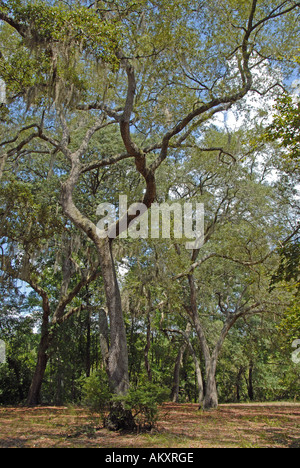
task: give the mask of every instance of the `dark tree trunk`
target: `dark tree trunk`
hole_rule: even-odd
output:
[[[43,318],[41,334],[41,338],[38,351],[38,356],[37,363],[27,398],[26,406],[36,406],[40,404],[40,395],[42,384],[44,378],[45,372],[47,366],[48,358],[47,352],[49,348],[50,344],[49,323],[49,319],[50,311],[47,307],[47,309],[43,314]]]
[[[86,377],[90,377],[91,371],[91,320],[90,313],[88,310],[86,320],[86,326],[87,332],[86,336],[87,340],[86,345]]]
[[[108,374],[109,352],[109,330],[106,311],[104,309],[100,309],[99,314],[99,327],[100,343],[101,355],[104,368]]]
[[[150,364],[149,359],[149,353],[151,346],[151,326],[150,313],[149,311],[147,318],[147,328],[146,345],[144,351],[144,359],[146,371],[147,371],[148,379],[149,382],[152,382],[152,373]]]
[[[136,424],[132,414],[131,410],[125,410],[123,402],[112,403],[108,417],[106,417],[104,421],[104,425],[108,430],[113,431],[123,430],[128,431],[134,431],[136,428]]]
[[[250,401],[254,401],[254,396],[253,379],[253,371],[254,365],[252,359],[249,364],[248,382],[248,394]]]
[[[240,367],[237,377],[236,382],[236,398],[237,402],[240,402],[240,391],[241,381],[242,375],[244,371],[244,368],[242,367]]]

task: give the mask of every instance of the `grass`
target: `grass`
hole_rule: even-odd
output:
[[[82,408],[72,407],[66,407],[10,408],[0,407],[0,448],[107,448],[276,448],[300,448],[300,404],[281,404],[275,403],[266,405],[259,404],[241,405],[222,405],[215,411],[207,412],[197,411],[197,405],[188,404],[184,405],[170,404],[164,405],[161,409],[157,428],[150,433],[133,434],[111,433],[102,427],[100,415],[90,413]]]

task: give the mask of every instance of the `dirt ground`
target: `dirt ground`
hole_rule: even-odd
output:
[[[272,404],[222,405],[216,411],[208,412],[197,411],[197,405],[187,404],[183,405],[175,404],[166,404],[160,410],[160,416],[157,428],[150,433],[133,434],[115,433],[109,432],[101,426],[100,416],[89,414],[86,410],[75,407],[40,407],[32,409],[0,407],[0,448],[236,448],[300,448],[300,404],[286,403],[276,403]]]

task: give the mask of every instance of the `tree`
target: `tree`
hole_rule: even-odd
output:
[[[24,401],[28,393],[30,385],[32,372],[34,367],[34,350],[37,344],[37,340],[33,330],[35,323],[32,307],[30,302],[25,295],[20,285],[14,283],[10,277],[5,281],[1,274],[0,293],[1,302],[0,315],[0,339],[4,341],[6,349],[6,364],[1,364],[0,369],[0,403],[4,405],[11,404],[11,405],[18,404]]]
[[[255,78],[255,71],[264,63],[271,68],[272,60],[276,61],[278,49],[286,49],[286,36],[293,37],[299,3],[292,1],[270,1],[266,4],[257,0],[248,3],[229,0],[220,5],[211,1],[203,3],[174,1],[156,4],[150,1],[142,1],[138,6],[128,1],[97,2],[96,8],[80,7],[77,2],[71,2],[69,8],[64,2],[46,3],[1,2],[0,19],[12,28],[12,38],[17,34],[19,51],[26,47],[43,67],[43,74],[34,74],[28,104],[44,107],[41,121],[33,125],[37,131],[30,137],[42,139],[56,153],[64,154],[69,173],[62,185],[61,202],[65,214],[94,243],[99,256],[110,321],[111,341],[108,370],[111,389],[118,395],[126,394],[129,385],[128,370],[128,353],[120,292],[113,258],[112,239],[100,237],[95,224],[76,204],[75,193],[81,177],[88,172],[110,167],[130,158],[134,163],[136,173],[146,186],[142,201],[149,209],[158,194],[157,173],[176,148],[196,144],[199,130],[217,114],[240,102],[251,91],[265,94],[280,84],[276,78],[267,88]],[[105,156],[99,155],[92,163],[86,161],[86,155],[93,137],[102,133],[110,124],[118,127],[124,147],[123,152]],[[79,116],[86,128],[86,134],[79,144],[73,146],[70,122],[74,114]],[[126,216],[115,224],[117,237],[138,214]],[[56,104],[53,117],[42,104],[47,101]],[[274,43],[269,43],[269,33],[274,37]],[[85,80],[81,80],[83,63]],[[50,131],[54,123],[56,135]],[[28,63],[28,53],[24,61]]]
[[[148,262],[145,274],[139,273],[140,281],[158,283],[165,291],[165,298],[159,293],[163,304],[170,304],[171,313],[165,306],[165,323],[163,327],[168,333],[175,334],[183,337],[193,356],[199,352],[194,349],[185,330],[188,321],[197,335],[201,352],[201,362],[205,364],[205,388],[204,407],[208,409],[216,407],[218,403],[218,398],[215,379],[219,357],[226,339],[231,329],[242,319],[246,320],[248,316],[273,313],[276,306],[277,310],[283,310],[286,302],[292,298],[289,294],[280,295],[277,290],[270,294],[268,276],[278,261],[278,257],[275,246],[279,237],[283,239],[290,235],[290,230],[285,227],[289,224],[290,214],[285,197],[267,182],[267,170],[262,178],[261,157],[262,148],[249,150],[249,140],[252,132],[258,132],[256,126],[241,139],[241,132],[231,133],[225,147],[229,135],[213,130],[207,131],[206,139],[202,143],[209,143],[211,137],[220,139],[220,145],[227,154],[228,161],[220,158],[220,150],[213,149],[204,153],[202,149],[188,150],[183,164],[181,160],[173,164],[166,176],[167,184],[167,198],[169,193],[179,201],[181,197],[186,201],[205,202],[206,220],[204,240],[204,247],[189,253],[185,249],[182,241],[173,238],[169,244],[148,245],[145,249],[149,256],[152,251],[152,275],[149,270]],[[185,321],[179,325],[177,314],[181,317],[186,310]],[[263,163],[268,166],[269,162],[266,158]],[[161,272],[158,276],[154,273],[157,269]],[[179,352],[178,363],[182,356]],[[160,302],[156,293],[156,301]],[[211,337],[211,329],[215,330]],[[138,298],[141,294],[134,293]]]
[[[295,187],[299,181],[300,143],[299,122],[300,124],[300,109],[299,94],[296,89],[294,95],[287,94],[277,101],[276,110],[272,124],[268,127],[266,135],[268,141],[278,145],[279,149],[279,156],[277,160],[277,164],[285,173],[280,181],[281,185],[288,187],[292,193],[298,193]],[[293,292],[295,297],[287,311],[281,325],[281,330],[287,332],[289,344],[300,336],[299,319],[299,310],[298,299],[300,291],[300,243],[299,232],[300,228],[299,221],[295,223],[294,231],[278,249],[280,257],[280,264],[276,272],[273,274],[271,286],[272,288],[279,284],[285,284],[285,287]],[[299,217],[299,207],[297,203],[294,208],[295,212],[295,218]],[[299,58],[298,56],[293,58],[299,65]],[[288,178],[284,175],[287,174]]]
[[[41,333],[36,366],[26,403],[31,406],[38,404],[40,400],[40,393],[48,359],[48,351],[55,332],[55,328],[50,329],[50,324],[59,324],[86,306],[79,296],[80,291],[100,275],[97,262],[95,264],[93,257],[87,255],[85,262],[91,266],[90,273],[86,273],[85,266],[79,266],[76,262],[76,256],[83,256],[84,247],[78,234],[67,228],[63,218],[59,214],[54,203],[49,203],[49,185],[54,189],[54,184],[49,184],[41,177],[31,183],[23,183],[18,180],[12,175],[4,179],[0,192],[1,208],[0,215],[2,219],[0,236],[2,253],[1,260],[2,282],[8,279],[12,281],[18,280],[27,284],[40,297],[42,313]],[[38,167],[32,157],[31,164],[38,172]],[[73,302],[76,297],[77,305]],[[52,198],[56,197],[52,191]],[[26,165],[23,170],[27,170]]]

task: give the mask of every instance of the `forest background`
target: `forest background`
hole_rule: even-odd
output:
[[[219,402],[289,400],[299,397],[299,375],[298,342],[300,338],[299,281],[299,3],[295,1],[141,1],[137,3],[126,0],[88,2],[0,0],[1,153],[0,157],[1,277],[0,338],[6,346],[6,363],[0,364],[0,401],[1,405],[88,403],[102,406],[111,401],[110,428],[134,425],[128,412],[146,400],[147,405],[167,399],[181,402],[196,401],[206,409],[216,408]],[[124,219],[116,222],[117,239],[100,239],[97,233],[97,206],[102,203],[118,204],[119,194],[128,196],[129,203],[143,202],[150,211],[154,203],[204,203],[205,221],[203,247],[189,252],[185,248],[186,238],[150,239],[139,231],[138,212],[128,212],[126,228],[135,220],[136,238],[121,238]]]

